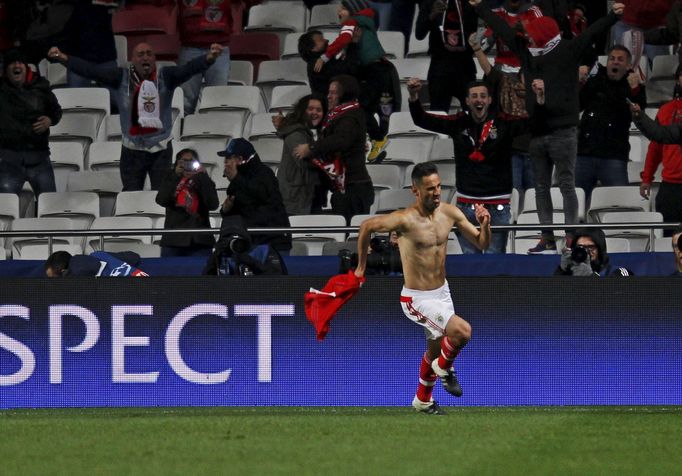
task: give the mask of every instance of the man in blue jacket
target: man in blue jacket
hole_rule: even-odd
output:
[[[171,144],[172,118],[172,99],[174,90],[191,77],[206,70],[222,52],[222,46],[214,43],[206,56],[198,57],[183,66],[171,66],[157,69],[154,51],[150,45],[143,42],[134,47],[129,68],[120,68],[93,64],[76,57],[66,55],[54,46],[48,52],[48,60],[60,62],[77,74],[100,82],[113,89],[120,114],[122,141],[120,172],[124,191],[142,190],[147,173],[150,178],[152,189],[157,190],[162,179],[171,166],[173,153]]]

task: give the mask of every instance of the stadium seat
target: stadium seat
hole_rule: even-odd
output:
[[[421,40],[417,40],[414,32],[412,32],[410,37],[408,53],[404,56],[407,58],[424,57],[429,57],[429,51],[428,36]]]
[[[520,225],[531,225],[540,224],[539,217],[536,212],[529,212],[518,215],[516,223]],[[516,239],[524,239],[531,238],[536,240],[540,238],[540,227],[536,229],[524,230],[516,230],[515,235]],[[563,213],[559,212],[553,212],[553,224],[561,224],[565,223],[565,217]],[[565,231],[561,229],[553,231],[557,237],[561,237],[565,236]],[[523,253],[525,254],[526,250],[524,248]]]
[[[13,250],[13,260],[45,260],[50,256],[49,247],[47,244],[28,244],[20,247],[20,248]],[[53,244],[52,252],[61,251],[65,251],[73,255],[82,254],[83,250],[82,246],[76,245],[60,244]]]
[[[255,5],[249,9],[249,19],[244,31],[277,32],[285,33],[290,32],[305,32],[307,11],[306,6],[299,2],[267,2],[259,5]]]
[[[289,217],[291,227],[312,228],[335,227],[346,227],[346,221],[344,217],[340,215],[294,215]],[[334,241],[341,242],[345,240],[345,233],[331,232],[327,233],[292,233],[292,241],[303,241],[307,243],[309,254],[316,256],[322,254],[323,245],[325,241]]]
[[[386,148],[386,157],[383,162],[391,163],[414,164],[424,162],[427,160],[431,145],[432,139],[428,137],[417,137],[413,138],[395,138],[390,140]]]
[[[35,232],[43,230],[52,231],[64,231],[80,229],[85,229],[85,227],[77,227],[78,224],[69,218],[63,217],[44,217],[40,218],[19,218],[12,221],[12,231],[18,231]],[[16,259],[21,259],[22,253],[22,249],[27,246],[37,247],[36,245],[43,249],[44,259],[48,256],[48,238],[34,233],[29,236],[23,237],[13,237],[8,239],[8,246],[12,251],[12,257]],[[74,246],[81,250],[82,237],[70,236],[56,236],[52,238],[53,250],[59,249],[55,247],[65,245]]]
[[[203,88],[199,105],[197,111],[203,113],[218,111],[239,111],[248,112],[252,114],[265,111],[265,106],[261,97],[260,90],[255,86],[209,86]]]
[[[278,165],[281,163],[281,159],[283,148],[283,141],[278,139],[279,140],[260,140],[254,143],[253,144],[262,162],[267,165]]]
[[[71,172],[85,169],[85,160],[83,154],[83,148],[81,144],[76,142],[50,142],[50,159],[52,164],[55,177],[56,190],[62,192],[66,190],[68,177]]]
[[[311,93],[309,85],[277,85],[272,90],[272,96],[270,102],[269,111],[274,113],[279,112],[285,114],[293,110],[295,106],[301,98]]]
[[[612,212],[635,211],[649,211],[651,208],[651,201],[643,199],[640,195],[638,186],[622,186],[618,187],[597,187],[593,190],[588,215],[589,220],[596,223],[602,222],[605,215]]]
[[[401,187],[402,181],[402,167],[396,164],[382,164],[373,165],[369,163],[366,167],[372,180],[375,192],[384,189],[397,189]]]
[[[323,242],[322,253],[323,256],[338,256],[340,251],[345,250],[353,252],[357,251],[357,241],[350,242],[346,241],[340,242],[333,241]]]
[[[221,192],[224,192],[228,187],[230,182],[227,178],[223,176],[225,170],[221,167],[222,168],[214,168],[211,172],[211,177],[215,184],[221,203],[225,197],[221,196]],[[212,215],[220,215],[220,207],[216,210],[211,212]]]
[[[130,35],[137,35],[145,33],[175,34],[177,30],[177,6],[168,7],[133,3],[120,10],[116,11],[112,16],[112,28],[115,34]]]
[[[280,38],[276,33],[258,32],[232,35],[230,42],[230,54],[231,60],[240,60],[252,62],[253,68],[253,78],[257,77],[260,63],[267,60],[276,60],[280,58]]]
[[[93,142],[88,149],[88,168],[93,171],[110,170],[119,171],[121,151],[121,142]]]
[[[105,140],[110,141],[122,141],[122,134],[120,120],[120,115],[116,114],[114,115],[110,115],[105,117],[104,124],[104,136]]]
[[[157,224],[162,222],[165,216],[165,208],[157,204],[155,200],[157,192],[145,190],[143,191],[125,191],[118,194],[116,200],[114,216],[144,216],[152,218],[156,227]]]
[[[403,59],[405,46],[405,37],[403,33],[399,31],[378,31],[377,34],[379,40],[388,58],[392,60],[397,59]]]
[[[50,131],[50,142],[67,141],[73,141],[79,143],[84,149],[92,142],[97,141],[100,121],[96,116],[84,114],[64,114],[57,125],[51,126]]]
[[[203,139],[208,139],[219,140],[224,143],[235,137],[242,137],[243,133],[243,123],[239,115],[220,115],[221,120],[216,120],[215,114],[194,114],[184,117],[183,126],[181,137],[183,141],[189,140],[197,142]]]
[[[614,253],[629,253],[631,250],[630,245],[630,241],[625,238],[621,238],[607,237],[606,240],[607,253],[611,254]]]
[[[66,189],[67,192],[94,192],[99,196],[100,212],[100,217],[110,216],[113,214],[116,196],[122,189],[122,185],[119,171],[115,170],[101,170],[99,171],[88,171],[72,172],[68,174]]]
[[[649,251],[654,246],[651,240],[651,236],[655,239],[664,237],[662,228],[653,229],[653,233],[648,229],[622,229],[614,230],[604,229],[604,232],[607,237],[618,238],[624,238],[629,241],[631,250],[637,252]],[[659,212],[641,211],[626,211],[622,212],[613,212],[605,214],[602,218],[602,224],[626,223],[630,224],[643,223],[663,223],[663,217]]]
[[[538,209],[537,207],[535,189],[531,188],[526,190],[523,199],[520,214],[531,213],[537,213]],[[564,210],[563,197],[559,188],[557,187],[552,187],[550,191],[554,212],[563,212]],[[576,192],[578,200],[578,218],[579,222],[585,222],[586,205],[584,189],[576,188]]]
[[[290,60],[263,61],[260,65],[255,84],[261,89],[266,106],[271,104],[272,91],[275,86],[292,85],[307,85],[308,81],[306,64],[301,58],[288,59]]]
[[[454,163],[454,145],[452,139],[448,137],[444,138],[439,136],[434,138],[429,156],[429,161],[436,162],[440,167],[440,163]]]
[[[351,217],[349,226],[354,227],[359,227],[363,221],[376,215],[374,214],[359,214]],[[358,232],[349,232],[347,240],[349,241],[353,240],[357,242]]]
[[[678,55],[658,55],[653,58],[651,70],[647,79],[648,82],[662,80],[674,81],[675,73],[679,64],[679,60]]]
[[[446,250],[447,255],[459,255],[463,254],[462,251],[461,246],[457,237],[453,237],[455,238],[449,238],[447,243]]]
[[[630,149],[629,156],[629,160],[633,162],[644,162],[648,150],[649,140],[643,136],[638,134],[636,135],[630,135],[629,138]]]
[[[292,256],[309,256],[308,243],[301,241],[294,241],[290,250],[289,255]]]
[[[154,226],[153,218],[141,216],[113,216],[111,217],[102,217],[96,218],[90,226],[90,230],[108,230],[145,229],[153,230]],[[152,235],[106,235],[101,238],[92,236],[88,236],[86,242],[86,251],[90,252],[103,249],[107,251],[111,249],[107,246],[112,243],[127,244],[152,244]],[[104,248],[101,247],[103,242]]]
[[[341,27],[337,12],[339,4],[333,3],[332,4],[314,5],[311,10],[310,21],[309,20],[308,30],[331,31],[338,33]]]
[[[100,213],[99,196],[93,192],[50,192],[46,193],[42,193],[38,198],[37,216],[41,218],[44,217],[68,217],[75,223],[78,228],[87,228],[91,223]]]
[[[20,212],[19,199],[18,195],[10,193],[0,193],[0,230],[4,231],[10,229],[12,221],[20,217]],[[0,247],[4,252],[5,239],[4,237],[0,237]]]
[[[67,86],[67,70],[65,66],[60,63],[53,63],[47,62],[46,69],[45,78],[49,81],[51,88],[56,88],[60,86]]]
[[[98,120],[98,126],[105,116],[110,115],[110,94],[108,89],[100,87],[89,87],[87,88],[60,88],[53,91],[63,111],[64,115],[76,113],[81,114],[94,115]]]
[[[234,85],[249,86],[253,85],[254,77],[254,66],[250,61],[236,60],[230,60],[230,72],[228,81],[228,85]]]
[[[122,35],[114,35],[115,47],[117,55],[117,66],[123,68],[127,67],[128,63],[128,41],[126,36]]]
[[[396,59],[392,61],[398,72],[398,75],[402,83],[406,83],[411,78],[416,77],[426,82],[430,63],[430,57],[410,57],[412,58]]]
[[[411,114],[408,110],[407,112],[396,112],[391,114],[389,122],[388,132],[387,134],[389,138],[408,136],[414,137],[417,136],[438,136],[437,133],[417,126],[412,119]],[[452,145],[452,140],[449,138],[447,139]]]
[[[284,36],[283,43],[282,52],[280,58],[281,60],[296,58],[300,58],[298,50],[298,41],[302,34],[299,32],[294,32],[292,33],[288,33]]]
[[[375,202],[372,207],[371,213],[387,213],[410,206],[416,201],[414,195],[410,189],[399,189],[395,190],[389,189],[385,190],[382,190],[375,194]]]
[[[269,112],[265,112],[263,113],[258,113],[251,116],[248,125],[248,137],[249,141],[253,142],[261,138],[269,137],[268,138],[278,137],[272,121],[273,114]]]
[[[673,253],[672,244],[672,239],[669,237],[663,237],[661,238],[655,238],[653,245],[653,251],[658,252],[666,252]]]

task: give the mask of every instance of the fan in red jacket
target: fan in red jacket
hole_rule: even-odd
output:
[[[640,193],[642,197],[649,198],[651,187],[656,172],[660,164],[662,164],[662,182],[656,196],[655,209],[662,214],[665,222],[682,222],[682,184],[682,148],[677,144],[663,144],[651,141],[649,147],[641,177]],[[659,110],[656,119],[659,124],[665,125],[678,124],[682,122],[682,66],[677,69],[675,91],[673,100],[663,105]]]

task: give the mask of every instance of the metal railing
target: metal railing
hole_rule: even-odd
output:
[[[47,239],[48,252],[52,253],[55,238],[67,236],[95,236],[99,237],[99,243],[100,249],[104,249],[105,237],[199,234],[212,234],[217,236],[220,232],[220,228],[201,228],[168,230],[167,229],[100,229],[66,230],[10,230],[0,231],[0,237],[12,238],[25,237],[32,237],[36,239]],[[493,231],[510,231],[510,254],[515,252],[514,244],[517,232],[522,231],[556,230],[573,230],[589,228],[596,228],[604,230],[649,230],[649,240],[653,245],[655,237],[654,229],[676,229],[681,223],[641,222],[643,223],[589,223],[573,225],[559,224],[548,225],[530,224],[521,224],[499,225],[491,227]],[[291,227],[287,228],[275,227],[249,228],[248,232],[252,234],[290,233],[295,234],[340,233],[357,233],[360,228],[356,226],[335,227]]]

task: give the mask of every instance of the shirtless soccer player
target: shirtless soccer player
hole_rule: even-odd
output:
[[[406,317],[424,327],[427,343],[427,349],[421,362],[418,388],[412,404],[416,410],[428,414],[443,414],[444,412],[432,398],[432,389],[439,377],[446,391],[457,397],[462,396],[462,389],[452,368],[454,359],[471,338],[471,325],[455,313],[445,273],[446,247],[449,233],[454,225],[470,241],[482,250],[487,248],[491,239],[490,215],[482,205],[475,205],[475,214],[480,226],[480,231],[468,221],[464,214],[455,206],[448,203],[441,203],[441,184],[436,165],[426,161],[415,166],[411,175],[412,190],[417,200],[411,207],[388,214],[369,218],[361,224],[358,240],[358,265],[355,272],[356,276],[363,277],[366,266],[368,245],[372,233],[396,231],[399,236],[399,246],[405,282],[400,297],[401,304]]]

